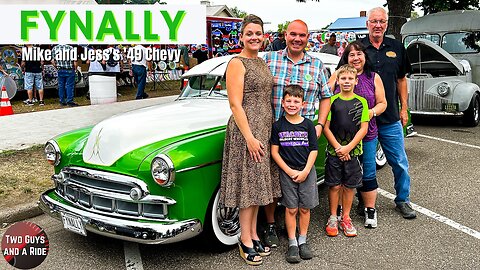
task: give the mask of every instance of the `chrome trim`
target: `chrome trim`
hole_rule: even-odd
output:
[[[94,195],[98,195],[100,197],[104,197],[109,199],[120,200],[135,203],[159,203],[163,204],[172,205],[176,203],[176,201],[170,198],[163,196],[152,195],[148,195],[139,200],[133,200],[130,195],[117,193],[113,192],[105,191],[93,188],[78,185],[77,183],[72,183],[67,180],[62,185],[71,187],[83,190],[85,194],[86,193]]]
[[[162,221],[173,222],[177,220],[167,218],[168,212],[168,205],[172,205],[176,203],[175,200],[162,196],[149,195],[137,201],[132,200],[128,195],[109,193],[105,192],[101,193],[95,193],[96,190],[91,189],[74,185],[66,185],[60,184],[60,188],[62,189],[62,194],[58,192],[58,186],[55,190],[56,195],[83,210],[102,215],[106,215],[119,218],[136,219],[141,218],[147,220],[158,221],[159,217]],[[162,214],[144,213],[142,206],[144,204],[154,204],[163,207]],[[118,202],[134,203],[137,204],[138,208],[137,212],[133,212],[118,208]],[[94,198],[111,200],[112,205],[108,207],[93,203]],[[88,196],[88,204],[83,200],[79,199],[80,191]],[[73,196],[67,193],[67,187],[74,190],[75,194]],[[154,216],[154,220],[150,218]]]
[[[317,177],[317,181],[316,182],[317,186],[323,184],[325,181],[325,177],[322,175],[323,176]]]
[[[417,111],[410,111],[411,114],[426,115],[441,116],[445,115],[446,116],[460,116],[464,115],[464,112],[454,112],[454,113],[442,111],[435,112]]]
[[[54,166],[58,166],[61,160],[61,153],[60,148],[58,144],[55,140],[50,140],[45,144],[44,151],[48,143],[49,144],[53,145],[53,146],[56,152],[56,156],[58,156],[58,160],[55,160]]]
[[[217,160],[215,161],[214,161],[198,165],[181,169],[176,171],[178,173],[192,170],[197,169],[211,165],[215,164],[220,163],[223,161],[221,160]]]
[[[54,190],[49,190],[42,194],[38,203],[39,207],[47,214],[56,219],[61,220],[61,213],[65,213],[80,217],[87,231],[113,238],[145,244],[167,244],[182,241],[193,237],[201,233],[203,228],[199,219],[192,219],[170,222],[162,224],[158,223],[150,223],[140,222],[136,220],[127,220],[110,217],[82,210],[71,206],[65,205],[49,197],[47,194]]]
[[[64,167],[61,171],[65,173],[77,175],[92,179],[121,184],[123,184],[132,187],[140,187],[143,193],[142,197],[146,196],[150,193],[146,184],[142,181],[136,178],[124,175],[113,173],[101,171],[94,170],[81,167]]]

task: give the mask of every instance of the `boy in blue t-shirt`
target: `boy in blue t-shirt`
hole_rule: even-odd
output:
[[[299,113],[305,104],[304,99],[304,92],[301,86],[297,85],[287,85],[284,90],[282,102],[282,106],[285,112],[285,116],[281,117],[278,121],[273,124],[271,139],[271,153],[272,157],[281,169],[280,174],[280,180],[282,192],[281,203],[286,207],[285,216],[285,220],[289,243],[286,259],[288,263],[298,263],[302,259],[307,260],[313,257],[311,250],[306,242],[307,232],[310,220],[310,210],[318,205],[318,190],[316,184],[317,179],[314,164],[318,150],[316,133],[314,125],[311,120],[302,117]],[[299,236],[297,241],[296,234],[296,216],[299,211]]]
[[[355,68],[348,65],[344,65],[337,70],[337,83],[340,87],[341,92],[331,97],[331,107],[325,126],[324,133],[329,143],[327,147],[327,155],[325,167],[325,182],[329,187],[329,195],[330,215],[326,227],[326,232],[328,236],[334,236],[338,235],[338,228],[342,229],[346,236],[351,237],[356,236],[357,232],[349,216],[356,187],[362,186],[362,168],[358,158],[362,153],[362,139],[367,134],[369,117],[367,101],[353,92],[355,85],[358,83],[357,72]],[[340,188],[343,193],[342,197],[343,213],[339,226],[336,214]]]

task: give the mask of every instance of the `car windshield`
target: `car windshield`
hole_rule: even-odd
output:
[[[418,35],[409,35],[405,37],[404,41],[404,45],[407,46],[411,41],[416,39],[419,38],[427,39],[427,40],[431,41],[437,45],[440,46],[440,36],[437,34],[422,34]]]
[[[179,97],[179,99],[190,98],[208,97],[219,98],[227,98],[226,82],[224,76],[202,75],[196,75],[188,78],[188,84],[184,88],[182,92]]]
[[[480,32],[464,32],[462,33],[448,33],[443,36],[442,45],[443,49],[450,53],[476,53],[480,52]]]

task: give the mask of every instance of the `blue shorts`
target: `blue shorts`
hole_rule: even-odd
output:
[[[42,73],[37,73],[25,72],[24,79],[24,89],[27,90],[33,90],[33,86],[35,85],[35,89],[38,90],[44,89],[43,88],[43,78]]]

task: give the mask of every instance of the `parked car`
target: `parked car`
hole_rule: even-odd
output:
[[[409,93],[409,107],[412,114],[462,116],[464,124],[468,126],[477,126],[480,121],[480,65],[480,17],[480,11],[451,11],[432,14],[407,22],[402,28],[401,32],[404,43],[407,48],[407,52],[412,63],[413,71],[408,77]]]
[[[56,187],[41,194],[39,205],[44,212],[62,221],[65,229],[84,235],[87,231],[129,241],[152,244],[164,244],[185,240],[206,231],[219,243],[225,245],[234,245],[240,232],[238,217],[238,209],[226,208],[219,204],[219,190],[223,149],[226,124],[231,114],[228,102],[224,75],[227,63],[232,56],[225,56],[208,60],[188,71],[184,76],[189,81],[178,98],[173,102],[132,111],[109,118],[92,127],[87,127],[62,134],[48,141],[45,146],[46,160],[55,167],[52,179]],[[327,54],[311,53],[324,61],[329,72],[333,72],[340,58]],[[323,182],[325,153],[320,151],[315,165],[318,175],[318,183]],[[319,141],[319,149],[325,149],[326,141],[323,136]]]

